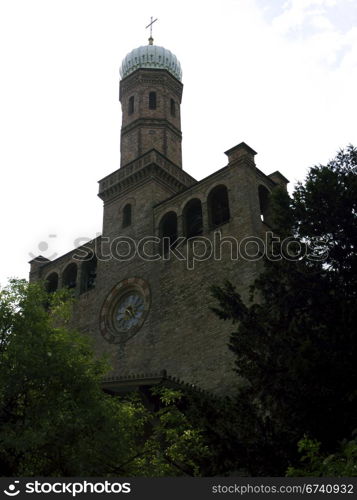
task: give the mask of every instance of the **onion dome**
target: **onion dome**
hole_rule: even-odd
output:
[[[127,54],[122,63],[120,70],[120,75],[122,79],[124,78],[139,68],[160,69],[164,69],[171,73],[174,77],[181,81],[182,77],[182,72],[180,63],[174,54],[163,47],[154,45],[150,43],[149,45],[139,47],[134,49],[129,53]]]

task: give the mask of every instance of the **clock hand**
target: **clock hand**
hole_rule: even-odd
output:
[[[127,308],[127,310],[126,310],[129,316],[132,318],[134,317],[134,315],[131,308]]]

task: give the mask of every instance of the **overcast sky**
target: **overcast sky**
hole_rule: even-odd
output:
[[[189,2],[150,0],[0,0],[0,117],[1,213],[2,233],[0,283],[5,284],[8,277],[28,277],[30,255],[41,254],[49,258],[70,250],[77,237],[95,237],[101,230],[103,204],[97,196],[97,181],[120,166],[119,147],[121,112],[118,96],[119,67],[126,54],[134,48],[147,43],[150,16],[159,17],[153,29],[154,43],[170,49],[182,64],[184,89],[182,108],[183,154],[184,169],[199,180],[227,164],[224,151],[245,140],[257,153],[257,166],[267,174],[279,169],[293,183],[303,179],[308,167],[331,160],[339,149],[350,143],[357,145],[357,0],[197,0]]]

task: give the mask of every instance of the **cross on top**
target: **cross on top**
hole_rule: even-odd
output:
[[[145,29],[149,28],[150,26],[150,31],[149,44],[152,45],[153,45],[152,28],[153,23],[157,21],[159,19],[157,18],[153,20],[153,18],[151,15],[151,22],[147,25]]]

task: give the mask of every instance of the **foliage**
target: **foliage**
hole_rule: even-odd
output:
[[[180,407],[185,397],[182,391],[161,387],[152,388],[152,395],[159,397],[160,406],[152,422],[152,433],[143,446],[143,454],[134,462],[138,475],[151,477],[155,471],[154,476],[179,476],[183,475],[198,476],[202,475],[202,464],[205,460],[209,460],[212,455],[208,447],[198,422],[196,427],[188,416]]]
[[[315,477],[353,477],[357,476],[357,439],[345,440],[340,444],[338,451],[332,454],[321,454],[320,449],[321,445],[318,441],[310,439],[305,436],[298,444],[299,453],[302,455],[300,459],[300,466],[297,468],[289,467],[286,475],[292,477],[306,477],[310,476]]]
[[[356,248],[357,244],[357,152],[351,145],[327,165],[312,168],[303,184],[299,184],[290,199],[286,192],[277,189],[272,198],[275,232],[281,239],[294,237],[295,247],[303,250],[303,255],[289,256],[282,251],[277,259],[267,255],[263,272],[252,288],[256,303],[245,304],[230,283],[212,289],[219,306],[213,309],[221,319],[231,321],[236,326],[230,341],[230,348],[235,355],[236,371],[247,383],[236,397],[238,401],[245,400],[245,405],[237,405],[241,423],[237,431],[237,442],[246,455],[238,453],[237,460],[241,463],[245,460],[249,472],[256,475],[280,475],[286,470],[287,464],[297,461],[296,443],[306,433],[323,443],[326,452],[335,449],[338,442],[356,428],[357,402],[357,330]],[[243,423],[249,414],[249,424]]]
[[[235,327],[230,340],[230,348],[235,356],[237,373],[245,383],[235,398],[218,400],[208,396],[161,386],[150,392],[133,394],[126,398],[112,397],[102,392],[101,381],[109,366],[102,360],[94,358],[89,340],[74,330],[70,323],[72,300],[64,290],[48,296],[41,285],[12,280],[0,293],[0,465],[2,474],[8,476],[132,476],[227,475],[283,475],[290,464],[288,475],[354,475],[356,462],[356,440],[344,441],[336,453],[338,443],[356,429],[357,401],[356,337],[357,311],[356,275],[357,215],[356,151],[351,145],[327,165],[311,168],[304,183],[298,184],[291,198],[282,190],[277,189],[271,198],[275,233],[282,238],[295,238],[295,247],[306,252],[307,257],[266,259],[264,270],[251,291],[255,301],[246,305],[231,284],[212,288],[218,304],[214,310],[221,319],[231,321]],[[298,452],[296,445],[302,435],[313,436],[300,441]]]
[[[39,285],[29,285],[24,281],[13,281],[0,293],[0,321],[1,343],[0,370],[0,454],[1,470],[4,475],[61,475],[104,474],[119,460],[124,458],[133,444],[135,434],[140,432],[140,425],[143,415],[139,408],[119,405],[100,390],[99,380],[107,368],[103,362],[93,358],[90,347],[86,339],[68,327],[70,304],[63,292],[52,297],[49,311],[42,305],[48,302],[46,294]],[[128,425],[125,434],[121,432],[125,421]]]
[[[321,165],[311,168],[304,183],[298,183],[293,196],[292,209],[294,222],[293,229],[295,234],[299,239],[306,238],[310,240],[314,238],[323,240],[326,251],[325,263],[330,271],[334,271],[343,281],[344,285],[349,287],[356,293],[357,263],[356,243],[357,239],[357,150],[351,145],[339,152],[334,160],[325,166]]]
[[[182,397],[180,393],[163,388],[158,389],[155,396],[159,410],[152,413],[137,393],[125,399],[106,395],[101,388],[101,380],[108,368],[104,361],[94,358],[88,339],[70,327],[71,299],[64,290],[48,296],[41,285],[12,280],[8,286],[0,291],[0,464],[2,476],[82,476],[139,475],[154,476],[187,474],[199,475],[200,471],[197,458],[208,453],[200,430],[192,427],[183,413],[176,408],[175,402]]]

